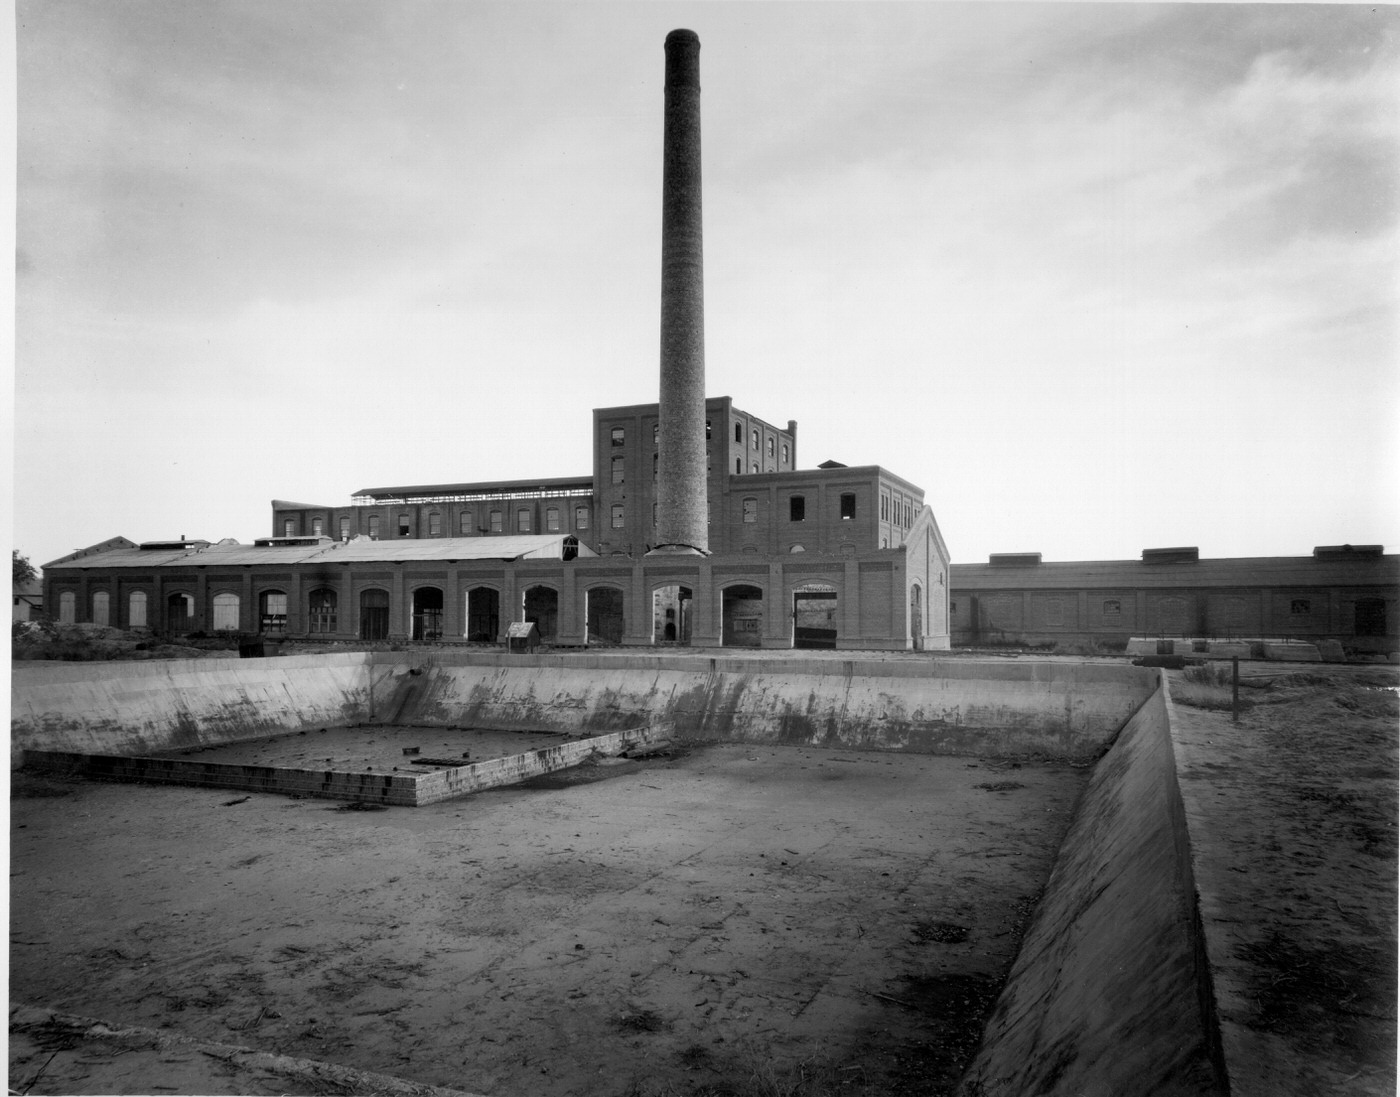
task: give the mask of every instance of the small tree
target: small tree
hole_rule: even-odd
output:
[[[16,549],[12,549],[12,560],[13,586],[16,591],[33,583],[38,577],[38,573],[27,557],[23,555]]]

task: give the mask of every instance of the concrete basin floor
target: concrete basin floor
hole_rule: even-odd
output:
[[[412,774],[432,772],[445,766],[416,763],[414,758],[450,760],[456,765],[466,765],[559,744],[571,736],[549,731],[503,731],[486,729],[369,725],[354,727],[333,727],[200,749],[157,753],[158,757],[189,758],[202,762],[236,765],[253,765],[305,770]]]
[[[259,793],[229,807],[226,790],[121,785],[16,775],[12,816],[11,1000],[491,1095],[661,1095],[825,1074],[833,1091],[946,1094],[974,1050],[1089,770],[947,757],[721,744],[649,761],[587,766],[533,783],[412,810],[351,811],[329,802]],[[70,1055],[51,1062],[30,1093],[176,1092],[165,1078],[113,1079],[112,1066]]]

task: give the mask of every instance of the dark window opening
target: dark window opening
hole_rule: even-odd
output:
[[[855,519],[856,511],[856,497],[854,493],[842,493],[840,496],[840,519],[845,520]]]
[[[798,495],[790,496],[789,505],[789,520],[793,522],[801,522],[805,520],[805,497]]]

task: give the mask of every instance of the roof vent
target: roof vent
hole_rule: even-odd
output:
[[[1330,559],[1368,557],[1379,557],[1383,555],[1384,545],[1354,545],[1346,544],[1338,546],[1318,546],[1314,548],[1313,555],[1315,559]]]
[[[989,566],[1004,567],[1036,566],[1042,564],[1042,554],[1038,552],[1031,553],[1010,553],[990,554],[988,560]]]
[[[1191,547],[1181,547],[1146,549],[1142,550],[1141,559],[1144,564],[1163,564],[1194,563],[1199,562],[1199,547]]]

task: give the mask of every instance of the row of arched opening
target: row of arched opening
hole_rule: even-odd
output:
[[[798,648],[834,648],[840,631],[840,600],[835,586],[810,582],[792,592],[792,644]],[[765,626],[764,592],[760,587],[742,584],[725,587],[722,596],[721,641],[725,647],[761,647]],[[686,645],[691,641],[693,590],[675,583],[652,592],[651,636],[654,643]],[[621,643],[626,627],[623,590],[601,585],[585,592],[588,643]],[[469,641],[496,642],[501,632],[501,596],[495,588],[480,586],[466,592],[463,636]],[[410,636],[414,641],[440,640],[444,629],[444,591],[436,586],[414,588],[410,610]],[[536,623],[542,642],[558,638],[559,594],[552,586],[536,585],[522,591],[519,620]],[[357,635],[364,640],[387,640],[391,632],[390,592],[379,587],[360,591]],[[341,632],[339,596],[332,588],[316,588],[308,596],[306,630],[311,635]],[[284,591],[270,590],[259,593],[256,632],[278,636],[288,630],[288,596]],[[195,626],[195,599],[187,592],[170,593],[164,607],[164,628],[171,633],[189,633]],[[227,591],[214,594],[210,627],[213,631],[242,629],[240,595]],[[147,627],[150,623],[146,592],[130,592],[126,609],[125,627]],[[91,598],[91,620],[98,624],[114,624],[109,593],[96,591]],[[916,584],[910,590],[909,620],[912,637],[920,639],[924,606],[920,587]],[[60,622],[77,621],[76,595],[70,591],[59,594]]]

